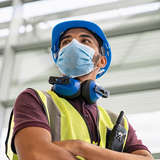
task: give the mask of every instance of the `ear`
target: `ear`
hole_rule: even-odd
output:
[[[99,59],[98,64],[97,66],[101,68],[104,68],[106,66],[107,62],[107,60],[105,56],[101,56]]]

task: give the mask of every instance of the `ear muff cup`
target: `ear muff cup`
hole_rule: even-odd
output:
[[[95,91],[94,89],[96,84],[95,83],[93,80],[88,80],[84,81],[81,85],[81,94],[84,99],[88,104],[92,104],[96,102],[97,98],[96,101],[93,96],[93,95]]]
[[[52,88],[52,90],[60,96],[60,97],[65,98],[73,99],[77,97],[81,94],[81,86],[79,80],[78,80],[71,78],[70,77],[69,82],[68,84],[54,84]]]

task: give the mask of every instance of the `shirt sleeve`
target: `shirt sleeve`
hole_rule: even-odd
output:
[[[125,149],[124,147],[124,152],[130,153],[137,150],[146,150],[150,152],[148,148],[142,143],[142,140],[138,139],[136,133],[136,131],[135,131],[130,123],[128,123],[129,125],[128,136],[126,142]]]
[[[17,98],[15,103],[13,111],[14,117],[14,126],[12,139],[11,146],[14,153],[16,153],[16,151],[14,143],[14,138],[15,136],[18,132],[19,131],[27,127],[39,127],[47,129],[50,133],[50,128],[48,122],[47,116],[46,116],[41,103],[36,93],[33,89],[27,89],[21,93]]]

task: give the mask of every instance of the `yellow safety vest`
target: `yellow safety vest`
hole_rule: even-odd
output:
[[[77,139],[82,140],[86,142],[91,143],[91,140],[89,131],[86,123],[78,111],[65,99],[58,96],[57,94],[50,90],[47,92],[41,91],[39,90],[35,90],[38,96],[41,101],[47,117],[51,129],[52,141],[56,141],[71,140]],[[112,129],[117,119],[117,115],[109,111],[104,110],[102,107],[98,106],[98,110],[99,118],[97,124],[100,136],[100,142],[99,146],[100,146],[105,149],[107,140],[106,138],[107,133],[107,129]],[[7,138],[6,141],[6,153],[7,157],[11,160],[18,160],[18,156],[12,151],[11,146],[11,140],[13,132],[14,122],[14,117],[13,112],[11,113],[10,119]],[[128,123],[126,118],[124,116],[122,123],[128,134]],[[126,141],[127,135],[123,147],[124,148]]]

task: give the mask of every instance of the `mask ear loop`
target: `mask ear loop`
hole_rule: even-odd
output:
[[[103,46],[101,46],[101,56],[105,56],[105,50]],[[98,74],[100,74],[104,72],[105,70],[106,69],[102,68],[98,71]],[[108,57],[109,55],[108,50],[107,52]],[[105,44],[107,48],[109,47]]]
[[[100,67],[97,67],[97,64],[101,56],[100,55],[96,55],[98,56],[95,56],[94,61],[94,70],[98,69]],[[98,73],[98,75],[100,71],[101,73],[101,69],[99,69]]]

